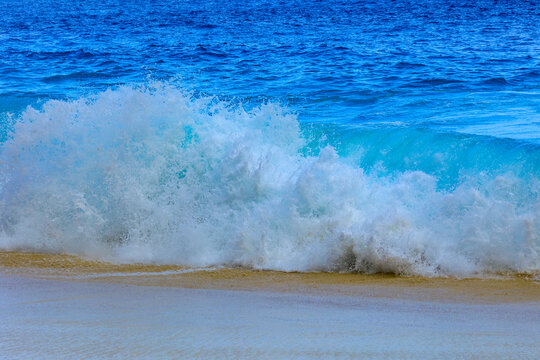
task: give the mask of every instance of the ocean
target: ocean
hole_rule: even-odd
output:
[[[236,267],[267,270],[384,273],[427,276],[486,277],[503,275],[539,277],[540,265],[540,7],[537,1],[414,1],[396,0],[336,1],[160,1],[0,0],[0,249],[73,254],[111,262]]]

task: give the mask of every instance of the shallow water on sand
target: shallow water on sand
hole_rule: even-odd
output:
[[[540,309],[538,303],[496,304],[449,303],[316,294],[302,294],[255,291],[204,290],[168,287],[35,279],[1,275],[0,307],[2,315],[0,351],[5,359],[59,359],[76,357],[121,359],[125,358],[258,359],[368,358],[373,359],[403,358],[420,359],[432,358],[445,359],[468,358],[513,359],[534,359],[539,357]]]
[[[114,264],[65,255],[7,252],[0,252],[0,352],[5,359],[124,358],[244,359],[413,358],[452,359],[456,358],[535,359],[540,353],[537,346],[540,330],[540,284],[533,279],[507,278],[475,279],[432,278],[330,273],[291,273],[223,268],[192,268],[135,264]]]

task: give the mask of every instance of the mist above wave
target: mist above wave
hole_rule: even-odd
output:
[[[47,101],[40,110],[28,108],[17,120],[10,138],[0,146],[0,247],[6,249],[25,249],[82,254],[115,261],[165,263],[202,266],[211,265],[239,265],[262,269],[385,272],[428,275],[479,275],[493,273],[540,271],[540,206],[538,200],[538,182],[522,179],[511,174],[483,177],[481,182],[460,182],[447,191],[437,188],[437,178],[424,172],[403,170],[389,177],[366,171],[328,146],[314,149],[308,148],[309,132],[301,129],[295,116],[276,104],[264,104],[250,110],[214,98],[194,97],[180,89],[160,83],[137,87],[123,87],[73,101]],[[515,196],[524,187],[531,196]]]

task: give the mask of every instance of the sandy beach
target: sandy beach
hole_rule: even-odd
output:
[[[288,273],[239,269],[191,269],[173,266],[123,265],[92,261],[66,255],[1,252],[0,305],[2,317],[0,352],[8,359],[35,358],[168,358],[197,359],[220,358],[233,359],[344,358],[405,358],[536,359],[540,353],[537,345],[540,338],[540,284],[530,279],[432,279],[378,275],[311,273]]]

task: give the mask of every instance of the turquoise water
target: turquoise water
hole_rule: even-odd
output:
[[[206,265],[236,265],[284,270],[348,270],[430,275],[482,275],[540,271],[540,8],[535,1],[414,2],[400,1],[191,2],[185,1],[42,1],[0,2],[0,247],[68,252],[119,260]]]

